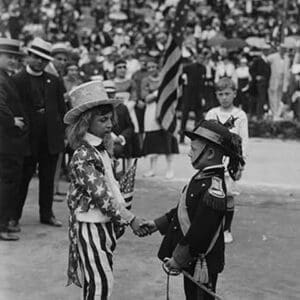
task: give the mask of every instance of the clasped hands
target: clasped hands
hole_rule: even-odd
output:
[[[138,217],[135,217],[132,221],[130,225],[132,229],[134,234],[140,237],[144,237],[148,235],[150,235],[154,232],[158,230],[157,226],[153,220],[146,220],[142,218]],[[180,271],[181,269],[180,267],[173,257],[169,258],[165,258],[164,263],[164,265],[167,271],[177,275]]]
[[[134,234],[140,237],[143,237],[149,235],[158,230],[156,225],[154,221],[152,220],[146,220],[142,218],[138,217],[135,217],[132,221],[130,225],[132,229]]]

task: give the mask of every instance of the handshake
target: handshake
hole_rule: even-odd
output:
[[[154,221],[152,220],[147,220],[139,217],[135,217],[131,222],[130,225],[132,229],[134,234],[140,237],[146,237],[144,236],[150,235],[154,232],[158,230],[158,229]]]

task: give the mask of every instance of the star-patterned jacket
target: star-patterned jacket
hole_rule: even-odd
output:
[[[189,219],[189,227],[185,234],[183,232],[183,225],[180,216],[180,204],[161,217],[155,220],[156,225],[161,233],[164,237],[158,255],[161,260],[167,257],[173,257],[178,264],[183,268],[190,268],[195,262],[198,256],[204,253],[209,273],[219,273],[223,270],[224,264],[224,251],[225,247],[222,227],[226,209],[227,196],[226,195],[226,188],[224,180],[224,165],[215,165],[207,168],[197,173],[185,187],[182,193],[186,194],[182,206],[187,213],[185,217]],[[206,253],[211,245],[213,249]],[[211,242],[215,239],[214,243]]]
[[[106,150],[98,151],[96,147],[100,145],[102,140],[90,134],[87,134],[84,141],[80,147],[75,150],[70,165],[70,177],[71,181],[67,197],[67,201],[70,212],[69,223],[69,237],[70,241],[68,275],[68,284],[74,283],[79,286],[81,286],[77,273],[78,263],[77,234],[77,221],[94,222],[107,222],[111,221],[117,225],[129,224],[134,217],[132,213],[125,208],[125,202],[118,187],[118,184],[113,177],[112,167]],[[84,215],[84,220],[80,219]]]

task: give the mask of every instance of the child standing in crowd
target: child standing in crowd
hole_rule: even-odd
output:
[[[232,132],[239,135],[242,140],[242,147],[244,158],[246,153],[248,141],[248,122],[246,113],[242,110],[234,106],[233,102],[236,96],[236,88],[235,84],[231,79],[227,78],[222,78],[217,82],[216,87],[216,95],[219,102],[220,106],[213,108],[209,110],[205,118],[208,120],[216,120],[223,124]],[[234,212],[234,197],[237,193],[234,182],[231,179],[228,173],[226,175],[226,182],[228,198],[227,209],[225,221],[224,231],[225,243],[230,243],[234,240],[231,232],[231,226],[233,218]]]
[[[194,280],[205,285],[215,293],[218,274],[224,269],[224,248],[223,223],[226,212],[227,200],[224,172],[223,157],[228,155],[229,159],[227,169],[234,181],[241,167],[244,163],[241,151],[240,138],[232,133],[225,127],[212,120],[203,120],[194,130],[185,133],[191,140],[191,149],[189,154],[192,165],[197,171],[182,191],[178,206],[162,216],[152,221],[146,221],[141,225],[148,230],[148,234],[159,230],[164,237],[158,254],[159,258],[165,262],[165,266],[168,270],[177,272],[183,269],[192,276]],[[184,277],[184,287],[186,300],[193,300],[197,299],[210,300],[216,299],[197,287],[189,278]]]
[[[106,148],[110,141],[110,137],[113,125],[114,111],[113,105],[119,104],[117,100],[109,99],[101,81],[93,81],[81,85],[71,91],[70,96],[72,108],[67,113],[64,118],[64,122],[69,125],[67,132],[69,144],[75,151],[70,164],[70,177],[71,181],[67,198],[70,212],[69,225],[69,235],[70,241],[68,275],[68,284],[73,283],[81,287],[77,271],[79,262],[81,267],[83,276],[83,299],[107,299],[111,295],[113,283],[112,264],[113,252],[116,246],[116,234],[115,229],[129,224],[137,235],[139,230],[140,219],[135,217],[132,213],[125,208],[125,203],[113,173],[112,162]]]

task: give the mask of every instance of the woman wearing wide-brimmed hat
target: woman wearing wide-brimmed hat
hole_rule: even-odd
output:
[[[70,177],[71,181],[67,198],[70,211],[70,223],[69,232],[70,244],[68,278],[68,284],[73,283],[81,287],[77,271],[79,262],[82,270],[84,299],[107,299],[111,295],[113,283],[112,264],[112,257],[116,244],[116,234],[115,229],[129,224],[137,235],[144,230],[139,227],[140,219],[135,217],[132,213],[125,208],[125,203],[112,170],[112,162],[106,148],[112,130],[114,119],[114,105],[118,105],[118,100],[109,99],[101,81],[93,81],[82,84],[69,93],[71,100],[72,109],[67,112],[63,121],[70,126],[67,129],[67,134],[70,145],[75,151],[70,163]]]

